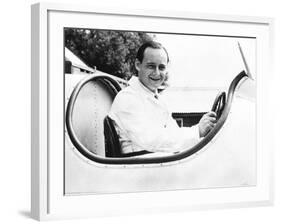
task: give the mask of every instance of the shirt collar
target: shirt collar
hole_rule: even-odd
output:
[[[150,90],[140,82],[139,78],[138,78],[134,76],[132,76],[132,77],[129,81],[129,85],[133,88],[138,90],[139,91],[140,91],[145,94],[153,97],[154,98],[158,98],[159,96],[158,91],[153,92]]]

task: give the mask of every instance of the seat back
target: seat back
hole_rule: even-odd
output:
[[[105,153],[106,157],[122,157],[121,148],[119,140],[119,137],[115,129],[113,122],[110,117],[106,116],[104,120],[104,128],[105,146]]]

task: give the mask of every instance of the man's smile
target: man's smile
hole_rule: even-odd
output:
[[[150,79],[154,81],[159,81],[163,79],[160,77],[149,77]]]

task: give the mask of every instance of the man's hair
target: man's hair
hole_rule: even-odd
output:
[[[167,58],[167,62],[169,62],[169,56],[167,51],[159,42],[151,41],[147,41],[149,42],[145,42],[143,45],[142,44],[138,50],[136,58],[142,63],[144,57],[144,53],[147,47],[148,48],[158,49],[162,49],[166,52]]]

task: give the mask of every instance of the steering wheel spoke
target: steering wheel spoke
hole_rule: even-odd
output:
[[[219,92],[216,97],[212,107],[211,111],[215,112],[217,116],[217,120],[219,119],[223,112],[226,102],[226,93],[224,92]]]

